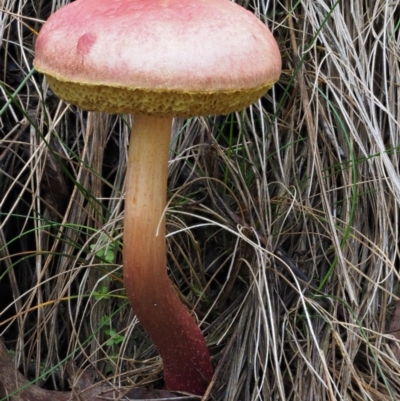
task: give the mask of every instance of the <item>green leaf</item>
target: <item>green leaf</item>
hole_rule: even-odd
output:
[[[97,301],[101,299],[108,299],[110,298],[109,294],[108,289],[106,286],[102,286],[99,291],[93,292],[93,295],[94,297]]]

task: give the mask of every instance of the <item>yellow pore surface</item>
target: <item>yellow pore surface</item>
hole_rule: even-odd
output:
[[[202,92],[170,90],[154,90],[101,85],[94,85],[62,81],[47,74],[47,78],[51,88],[57,96],[66,101],[87,110],[123,114],[138,114],[160,116],[185,117],[228,114],[233,111],[238,111],[255,102],[270,89],[274,82],[269,83],[257,88],[248,88],[240,90],[223,90],[212,92]]]

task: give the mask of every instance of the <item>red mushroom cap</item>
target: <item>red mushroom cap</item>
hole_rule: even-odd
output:
[[[52,15],[44,25],[36,41],[34,66],[40,71],[46,74],[55,93],[67,101],[86,109],[102,111],[185,116],[193,115],[224,114],[240,109],[257,100],[279,77],[281,70],[281,56],[276,42],[269,29],[252,14],[236,4],[225,0],[77,0]]]

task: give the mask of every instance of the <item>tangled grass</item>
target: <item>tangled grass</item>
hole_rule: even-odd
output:
[[[269,24],[280,45],[285,67],[280,81],[264,98],[246,110],[229,116],[175,120],[170,156],[168,226],[168,263],[171,279],[183,302],[193,311],[207,339],[216,369],[215,379],[205,399],[222,401],[313,400],[400,400],[400,369],[397,339],[388,329],[399,295],[399,263],[398,258],[400,190],[399,167],[400,133],[399,0],[307,0],[275,2],[259,0],[241,2]],[[8,349],[14,351],[16,367],[39,385],[60,390],[67,388],[67,360],[93,372],[97,382],[108,381],[118,386],[162,386],[162,361],[128,306],[121,278],[121,260],[124,182],[130,117],[87,113],[59,101],[32,67],[34,40],[43,21],[64,2],[3,0],[0,10],[0,295],[0,333]]]

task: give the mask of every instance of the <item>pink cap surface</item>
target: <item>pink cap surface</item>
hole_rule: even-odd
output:
[[[276,41],[268,28],[251,13],[229,0],[77,0],[54,13],[43,26],[36,41],[34,66],[41,72],[58,80],[82,84],[107,86],[156,91],[212,92],[245,90],[266,87],[265,92],[279,77],[281,70],[281,57]]]

